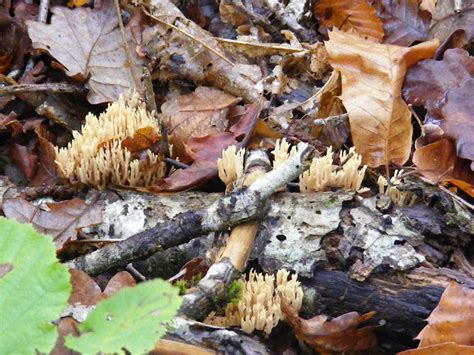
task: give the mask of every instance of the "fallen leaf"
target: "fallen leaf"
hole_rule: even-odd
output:
[[[456,152],[459,157],[471,160],[471,170],[474,170],[474,102],[473,98],[474,86],[474,79],[466,81],[462,86],[454,90],[450,90],[447,94],[446,99],[446,104],[442,107],[441,111],[444,119],[440,122],[446,137],[453,139],[456,143]]]
[[[402,46],[408,46],[417,41],[423,41],[427,40],[431,17],[428,12],[420,10],[418,4],[418,0],[402,0],[396,1],[386,0],[382,0],[383,5],[383,9],[380,16],[383,22],[385,32],[384,43],[394,44]]]
[[[249,139],[256,123],[257,118],[261,110],[260,105],[252,104],[247,107],[245,114],[232,126],[226,132],[208,135],[203,137],[198,137],[189,139],[185,146],[186,152],[194,162],[189,168],[177,170],[170,176],[158,182],[157,186],[148,187],[144,190],[152,192],[173,191],[180,191],[188,189],[204,183],[217,176],[217,159],[221,157],[222,151],[231,145],[235,145],[240,146],[242,141]]]
[[[437,0],[421,0],[419,7],[420,7],[420,10],[428,11],[429,13],[433,15],[435,12],[435,11]]]
[[[369,326],[361,328],[357,328],[361,323],[366,321],[374,316],[376,312],[370,312],[361,316],[358,312],[350,312],[329,321],[327,316],[322,315],[316,316],[310,319],[304,319],[298,316],[298,310],[290,304],[282,296],[281,301],[281,308],[286,320],[294,330],[297,338],[302,340],[317,351],[322,353],[343,352],[351,352],[368,350],[376,345],[375,326]]]
[[[437,307],[435,308],[427,319],[428,323],[418,335],[416,339],[420,340],[418,349],[400,353],[402,354],[424,354],[429,349],[435,351],[430,354],[460,354],[459,350],[466,350],[461,354],[467,354],[474,353],[474,312],[474,290],[470,289],[455,282],[451,282],[442,295]]]
[[[471,346],[460,345],[452,342],[443,343],[410,350],[403,351],[398,353],[398,355],[465,355],[474,354],[474,348]]]
[[[412,47],[403,47],[385,44],[378,44],[335,29],[329,35],[330,40],[325,44],[330,56],[330,63],[336,69],[341,71],[342,77],[342,94],[341,98],[349,116],[352,138],[357,151],[362,155],[364,163],[372,167],[387,166],[393,163],[403,165],[407,160],[410,154],[412,139],[411,113],[401,96],[401,89],[405,75],[407,69],[418,61],[432,56],[438,46],[437,40],[422,43]]]
[[[403,88],[403,95],[406,101],[416,106],[424,106],[427,111],[425,123],[443,118],[441,110],[446,101],[448,91],[460,87],[467,81],[474,79],[474,60],[467,51],[460,49],[449,49],[444,54],[443,61],[438,61],[431,59],[427,59],[419,62],[408,71]]]
[[[438,38],[441,44],[452,35],[451,34],[457,30],[461,29],[465,31],[468,43],[474,38],[474,0],[465,0],[461,2],[462,5],[458,12],[455,12],[454,6],[456,2],[454,1],[437,1],[435,12],[431,23],[429,32],[430,38]]]
[[[102,222],[101,207],[96,204],[91,205],[80,199],[75,199],[45,204],[49,210],[45,210],[21,198],[9,198],[3,200],[3,211],[6,217],[15,219],[21,223],[31,223],[38,232],[52,236],[57,249],[60,251],[66,242],[77,239],[77,230],[85,227],[97,224]]]
[[[442,138],[434,142],[417,148],[413,156],[413,163],[416,165],[419,172],[434,183],[438,183],[443,181],[460,180],[464,181],[467,185],[458,184],[465,191],[469,193],[469,185],[474,185],[474,172],[470,169],[468,160],[459,159],[456,154],[455,144],[447,138]]]
[[[185,144],[190,138],[205,136],[209,134],[224,132],[228,125],[227,116],[229,109],[238,103],[241,99],[214,88],[199,86],[194,92],[189,94],[176,96],[167,101],[162,105],[161,109],[164,115],[164,122],[167,127],[174,154],[178,156],[182,162],[187,163],[192,161],[185,151]]]
[[[33,150],[33,148],[29,146],[25,146],[17,143],[13,143],[10,147],[10,156],[20,168],[23,173],[28,180],[33,179],[36,173],[37,169],[37,165],[39,157]]]
[[[320,24],[327,28],[335,27],[345,32],[354,32],[366,39],[370,39],[378,42],[382,41],[384,34],[382,21],[377,17],[375,8],[367,4],[366,0],[322,0],[317,2],[314,11],[320,20]]]
[[[33,180],[31,181],[30,186],[52,186],[57,183],[58,179],[55,161],[56,157],[54,146],[51,142],[51,134],[47,131],[45,127],[40,125],[35,128],[35,131],[38,137],[38,142],[37,146],[39,155],[38,170]]]
[[[0,74],[6,73],[11,69],[16,69],[23,68],[28,53],[31,49],[31,42],[25,29],[21,22],[17,19],[11,16],[7,7],[3,5],[0,9],[0,38],[2,39],[0,42]]]
[[[188,282],[193,280],[193,278],[202,278],[206,273],[209,268],[202,258],[196,257],[186,263],[180,270],[177,274],[168,279],[169,282],[174,282],[180,279],[183,279]]]
[[[57,327],[58,331],[58,338],[56,342],[55,346],[50,355],[79,355],[81,354],[70,349],[65,347],[64,342],[64,337],[71,334],[71,335],[78,336],[80,335],[79,326],[81,324],[72,317],[65,317],[60,319]]]
[[[136,286],[136,282],[132,275],[126,271],[121,271],[117,273],[110,279],[105,288],[102,295],[103,298],[110,298],[120,290],[125,287],[132,287]]]
[[[129,39],[129,45],[133,63],[132,68],[128,67],[125,50],[122,42],[116,10],[111,0],[105,0],[101,7],[92,9],[84,7],[72,10],[65,7],[52,7],[53,16],[50,25],[27,20],[28,32],[33,42],[33,47],[46,51],[64,66],[68,76],[88,79],[86,86],[89,90],[88,101],[93,104],[117,100],[120,94],[129,89],[135,88],[132,70],[139,79],[141,72],[141,66],[143,61],[137,57],[133,49],[135,45]],[[127,32],[130,39],[129,31]]]
[[[78,303],[82,305],[94,305],[101,300],[102,296],[102,292],[98,284],[86,273],[80,270],[70,269],[71,278],[72,292],[69,298],[68,303],[71,305]]]

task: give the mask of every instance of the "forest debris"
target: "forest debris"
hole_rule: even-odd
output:
[[[360,248],[363,252],[362,257],[358,263],[354,264],[351,270],[351,277],[361,281],[367,278],[374,270],[378,265],[386,265],[395,270],[406,270],[414,267],[426,259],[416,251],[414,247],[422,244],[423,238],[416,230],[409,229],[404,223],[404,216],[401,212],[396,211],[386,217],[379,211],[375,208],[376,198],[368,198],[363,201],[362,206],[351,209],[350,214],[353,222],[349,225],[343,224],[344,234],[344,238],[340,241],[339,250],[343,254],[344,258],[348,258],[354,248]],[[388,221],[383,223],[385,217]]]
[[[185,145],[190,138],[197,137],[201,137],[215,133],[221,133],[225,131],[228,125],[227,117],[229,110],[239,102],[240,98],[233,96],[214,88],[210,87],[198,86],[194,92],[184,95],[172,95],[161,107],[163,115],[163,121],[167,128],[171,143],[173,144],[173,155],[179,157],[181,162],[186,163],[192,161],[185,151]]]
[[[72,268],[76,268],[91,274],[95,274],[120,266],[124,266],[132,261],[145,258],[160,250],[185,243],[192,239],[211,232],[223,231],[233,226],[262,215],[265,211],[263,208],[268,198],[279,189],[294,179],[307,168],[306,163],[313,151],[306,143],[299,143],[298,148],[299,154],[290,158],[279,167],[267,173],[256,181],[249,187],[245,189],[240,189],[206,207],[200,208],[183,213],[164,223],[159,223],[154,227],[137,234],[125,240],[72,260],[67,264]]]
[[[472,10],[472,1],[467,1],[457,2],[462,4],[458,10],[453,6],[456,2],[438,0],[436,3],[436,7],[430,26],[430,38],[438,38],[442,43],[450,37],[456,30],[463,30],[466,36],[466,41],[469,42],[474,38],[474,13]]]
[[[315,5],[314,10],[324,28],[328,29],[334,26],[344,32],[351,32],[358,34],[358,38],[362,38],[369,39],[376,42],[381,42],[384,36],[383,25],[381,19],[377,17],[375,8],[363,0],[351,1],[345,0],[336,2],[329,0],[321,0]]]
[[[150,186],[146,190],[151,192],[174,191],[179,191],[192,188],[204,183],[217,176],[218,172],[217,167],[217,161],[221,156],[223,150],[232,145],[235,145],[240,148],[246,145],[250,139],[251,134],[254,129],[261,109],[260,105],[253,104],[247,105],[246,110],[242,117],[225,132],[216,133],[200,137],[189,138],[186,143],[186,155],[192,159],[193,163],[189,168],[177,170],[168,177],[161,179],[156,186]]]
[[[257,65],[234,64],[228,59],[224,60],[225,56],[224,52],[218,41],[208,32],[191,21],[186,20],[180,10],[169,0],[152,0],[150,4],[152,15],[163,21],[148,29],[143,32],[143,43],[158,60],[161,66],[167,68],[176,73],[197,83],[207,83],[238,97],[242,97],[246,101],[252,103],[259,101],[260,94],[256,86],[262,75]],[[164,22],[172,25],[181,30],[168,26]]]
[[[354,35],[334,29],[329,35],[330,39],[326,44],[326,48],[330,56],[330,63],[336,69],[341,71],[342,77],[342,94],[341,98],[349,115],[352,136],[356,150],[362,155],[364,163],[371,167],[388,166],[392,163],[403,165],[408,159],[412,142],[412,135],[411,114],[406,104],[401,97],[401,90],[406,70],[420,60],[431,57],[438,46],[438,40],[432,40],[409,48],[383,44],[377,44]]]
[[[105,112],[98,117],[91,113],[87,115],[81,133],[75,131],[73,134],[74,138],[66,148],[56,148],[56,161],[59,174],[63,177],[68,178],[73,182],[78,182],[102,188],[109,185],[148,186],[158,181],[165,173],[165,165],[160,154],[156,154],[153,148],[160,140],[160,127],[154,116],[146,111],[145,105],[138,102],[138,93],[133,93],[128,96],[121,95],[118,101],[110,105]],[[141,157],[136,155],[142,153]]]
[[[340,161],[344,163],[340,169],[334,171],[333,164],[333,157],[332,146],[328,147],[325,157],[314,157],[308,171],[302,174],[300,178],[299,185],[301,192],[316,192],[328,190],[331,188],[341,188],[358,192],[361,188],[367,167],[365,164],[361,169],[362,157],[356,152],[354,146],[347,152],[341,151],[339,155]]]
[[[396,205],[401,206],[410,206],[414,205],[417,201],[417,196],[413,192],[409,191],[402,191],[398,189],[397,185],[400,185],[402,182],[399,176],[403,175],[403,170],[395,170],[393,177],[390,180],[390,185],[387,181],[385,177],[379,176],[377,183],[379,187],[379,193],[382,194],[388,195]]]
[[[310,319],[304,319],[298,316],[299,310],[282,297],[281,304],[282,310],[287,321],[295,331],[297,337],[305,342],[318,352],[351,352],[368,350],[376,345],[375,326],[368,326],[361,328],[357,328],[360,324],[368,320],[374,316],[376,312],[371,312],[361,315],[356,312],[349,312],[329,321],[327,316],[323,315],[316,316]]]
[[[315,194],[304,194],[300,196],[293,194],[275,196],[272,200],[267,218],[264,220],[257,243],[263,249],[258,256],[259,263],[267,273],[274,273],[279,269],[293,270],[303,277],[310,277],[315,267],[327,260],[326,254],[321,244],[322,238],[330,232],[338,228],[341,219],[339,215],[344,201],[349,201],[354,197],[352,192],[323,192]],[[258,243],[263,240],[263,246]]]
[[[66,69],[66,74],[71,77],[80,76],[85,80],[89,78],[86,86],[89,90],[88,101],[94,104],[118,100],[119,95],[128,89],[136,89],[133,71],[140,73],[143,60],[138,58],[133,50],[133,67],[128,67],[126,54],[122,42],[116,10],[111,0],[102,2],[100,8],[91,9],[87,7],[82,7],[74,10],[58,6],[52,8],[53,16],[50,25],[32,21],[27,21],[29,34],[32,40],[34,48],[46,51],[63,65]],[[129,33],[130,47],[135,48]]]
[[[5,198],[3,201],[3,211],[6,217],[15,219],[21,223],[31,223],[38,232],[52,236],[57,249],[61,250],[66,243],[76,239],[78,230],[85,227],[102,222],[101,213],[101,207],[97,204],[88,204],[84,200],[78,199],[67,200],[59,202],[52,202],[37,206],[21,198]]]
[[[224,317],[215,316],[215,312],[210,313],[204,322],[209,324],[228,327],[233,326],[240,326],[246,333],[251,333],[257,330],[263,330],[266,334],[270,334],[272,330],[284,317],[280,305],[281,299],[284,299],[286,303],[290,304],[298,310],[301,308],[303,297],[303,291],[298,281],[296,274],[291,275],[291,279],[288,280],[289,273],[283,269],[277,271],[276,275],[262,274],[251,270],[247,278],[243,277],[240,282],[243,282],[243,293],[240,300],[237,304],[229,304],[226,309]]]
[[[421,341],[417,349],[407,351],[399,354],[423,354],[427,351],[433,351],[437,353],[456,354],[464,350],[466,354],[474,352],[474,334],[472,330],[474,326],[474,290],[470,289],[455,282],[451,282],[442,295],[438,305],[433,311],[427,319],[428,323],[419,334],[416,338]]]

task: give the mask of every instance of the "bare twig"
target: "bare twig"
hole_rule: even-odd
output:
[[[133,61],[127,39],[122,17],[119,1],[117,0],[113,0],[116,8],[119,25],[121,35],[122,43],[126,56],[126,61],[135,84],[135,90],[139,90],[140,86],[140,82],[137,74],[133,65]]]
[[[5,96],[14,94],[18,93],[31,92],[40,92],[63,93],[78,93],[84,91],[85,89],[75,85],[67,83],[46,83],[42,84],[19,84],[8,86],[0,86],[0,96]]]
[[[41,0],[40,2],[39,11],[37,19],[37,21],[42,23],[46,23],[49,9],[49,6],[50,0]]]

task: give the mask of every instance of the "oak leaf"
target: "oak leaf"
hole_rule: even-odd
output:
[[[364,163],[371,167],[386,166],[392,163],[403,165],[409,157],[412,140],[411,114],[406,104],[401,97],[401,89],[405,75],[407,69],[418,61],[432,56],[438,46],[437,40],[422,43],[409,48],[386,44],[377,44],[354,35],[334,30],[329,35],[330,40],[326,43],[326,47],[330,56],[330,63],[336,69],[341,71],[342,77],[342,94],[341,98],[349,116],[352,138],[357,151],[362,155]]]
[[[429,32],[430,38],[438,38],[442,43],[450,37],[452,33],[458,30],[464,30],[466,35],[467,42],[470,42],[474,37],[474,0],[467,0],[460,2],[461,4],[460,8],[456,10],[454,8],[456,1],[441,1],[437,1],[435,12],[432,19]]]
[[[120,32],[118,19],[116,10],[111,0],[103,1],[101,8],[92,9],[84,7],[72,10],[65,7],[55,7],[51,10],[53,14],[50,25],[32,21],[27,21],[29,35],[32,40],[34,48],[46,51],[63,65],[66,69],[66,75],[73,77],[88,78],[86,86],[89,90],[88,101],[93,104],[116,101],[124,91],[135,88],[134,75],[141,75],[140,67],[143,61],[137,57],[134,50],[129,50],[133,60],[132,67],[128,67],[126,54]],[[129,47],[133,49],[134,45],[128,30]]]
[[[193,93],[172,97],[162,105],[161,109],[164,115],[164,122],[167,128],[170,140],[173,145],[174,154],[178,156],[182,162],[188,163],[192,161],[185,151],[185,144],[190,138],[205,136],[209,134],[224,132],[228,125],[227,115],[230,109],[241,99],[214,88],[199,86]]]
[[[421,11],[418,5],[418,0],[403,0],[397,1],[383,0],[383,9],[381,13],[381,18],[383,22],[385,32],[384,43],[388,43],[403,46],[408,46],[417,41],[423,41],[427,39],[431,17],[429,13],[425,11]]]
[[[345,32],[354,32],[365,38],[380,42],[382,41],[384,34],[382,21],[377,17],[375,8],[371,6],[364,0],[322,0],[317,2],[314,10],[320,20],[321,25],[327,28],[335,27]]]
[[[329,321],[327,316],[322,315],[316,316],[310,319],[304,319],[299,317],[297,309],[282,297],[281,300],[281,308],[286,320],[294,330],[297,337],[305,342],[320,353],[327,353],[338,352],[336,353],[363,351],[371,348],[376,345],[375,326],[370,326],[358,328],[361,323],[366,321],[374,316],[376,312],[370,312],[361,316],[358,312],[349,312]]]
[[[474,60],[467,51],[460,49],[448,49],[444,54],[443,60],[439,61],[431,59],[427,59],[419,62],[408,71],[403,88],[403,96],[407,102],[416,106],[424,106],[427,111],[425,123],[443,118],[441,110],[446,101],[448,91],[462,86],[466,81],[474,79]]]

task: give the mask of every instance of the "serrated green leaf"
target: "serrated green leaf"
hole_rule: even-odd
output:
[[[54,345],[58,335],[56,327],[52,322],[60,317],[61,313],[67,306],[67,301],[71,291],[70,278],[67,267],[57,261],[55,247],[51,239],[36,232],[30,224],[22,224],[0,217],[0,354],[33,354],[37,351],[43,353],[48,353]]]
[[[164,323],[173,319],[182,301],[178,294],[179,290],[164,280],[156,280],[144,282],[133,288],[125,288],[109,299],[99,302],[96,307],[89,315],[86,321],[80,325],[81,337],[66,336],[66,346],[72,349],[85,354],[95,354],[99,352],[108,353],[123,353],[123,348],[134,354],[146,353],[154,348],[155,342],[167,332]]]

